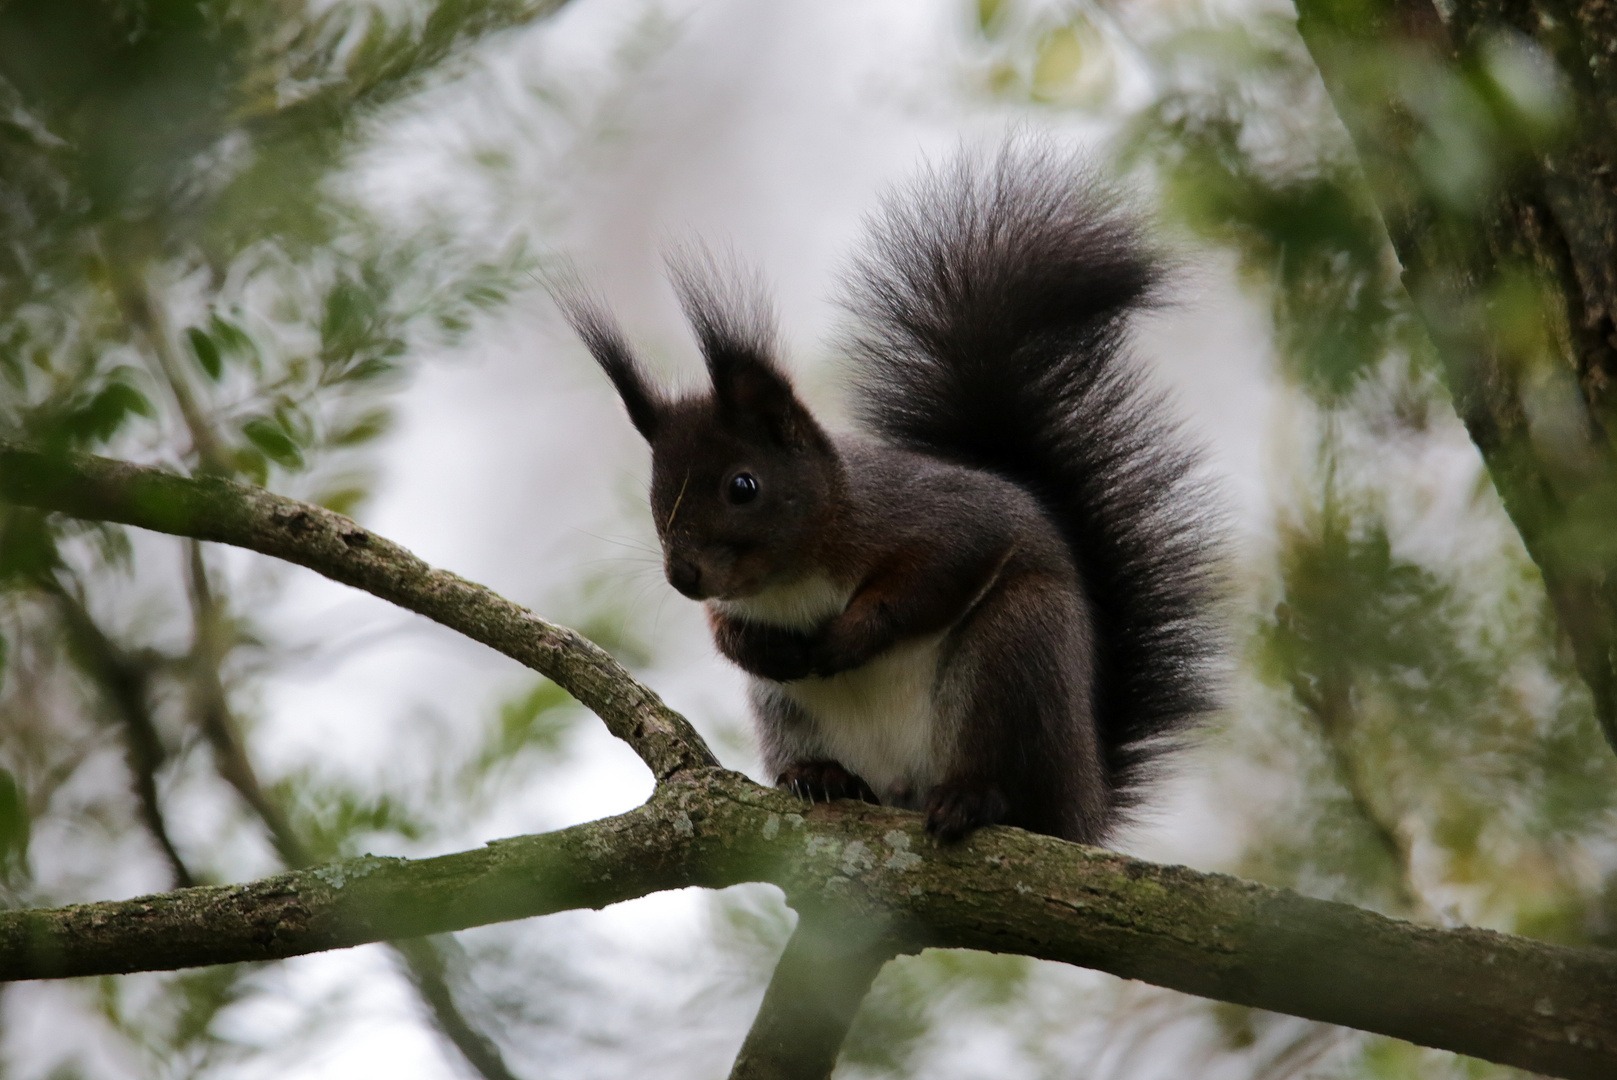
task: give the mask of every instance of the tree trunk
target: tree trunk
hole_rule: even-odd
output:
[[[1596,0],[1572,4],[1457,0],[1447,21],[1429,0],[1298,0],[1298,26],[1353,142],[1404,272],[1404,282],[1440,356],[1453,401],[1543,579],[1609,742],[1617,749],[1617,453],[1611,440],[1617,402],[1617,9]],[[1464,133],[1442,129],[1429,99],[1437,85],[1479,103]],[[1503,65],[1513,63],[1555,107],[1535,115],[1511,94]],[[1439,151],[1457,134],[1472,136],[1486,158],[1462,163]],[[1453,169],[1476,168],[1477,182],[1457,192]]]

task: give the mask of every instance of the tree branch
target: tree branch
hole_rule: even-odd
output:
[[[803,915],[779,960],[757,1014],[730,1073],[730,1080],[828,1080],[862,1000],[885,963],[900,951],[898,941],[882,935],[872,939],[844,920]]]
[[[233,886],[207,886],[129,900],[47,910],[0,913],[0,980],[71,977],[277,959],[391,939],[417,937],[574,908],[595,907],[688,884],[683,862],[647,855],[664,838],[656,801],[628,814],[553,833],[494,842],[481,849],[421,861],[364,856]]]
[[[451,989],[448,966],[441,941],[433,938],[413,938],[393,941],[390,945],[406,965],[411,980],[429,1013],[434,1026],[450,1041],[472,1067],[487,1080],[516,1080],[497,1044],[467,1018],[460,1008]]]
[[[600,717],[614,734],[629,744],[661,781],[683,770],[715,767],[717,761],[687,720],[669,708],[603,650],[570,629],[552,624],[484,587],[430,566],[402,547],[372,533],[342,515],[246,485],[216,478],[188,479],[156,469],[88,455],[48,454],[0,441],[0,500],[84,518],[115,522],[242,547],[292,562],[411,610],[489,646],[552,679]]]
[[[1384,814],[1371,794],[1373,785],[1368,781],[1360,756],[1352,744],[1351,730],[1356,720],[1351,681],[1340,671],[1335,671],[1316,689],[1301,678],[1292,679],[1294,695],[1316,722],[1325,749],[1339,782],[1356,812],[1386,856],[1393,871],[1392,894],[1398,914],[1407,917],[1431,917],[1431,911],[1413,881],[1410,845],[1396,817]]]
[[[145,340],[158,373],[168,389],[190,438],[202,472],[222,474],[228,473],[225,449],[195,394],[183,365],[175,352],[166,321],[164,306],[155,302],[147,277],[147,260],[125,242],[123,230],[111,229],[102,232],[102,245],[110,251],[101,260],[102,268],[113,284],[113,291],[126,321],[135,332],[134,336]]]
[[[225,637],[225,618],[209,582],[201,544],[190,538],[185,545],[188,590],[192,608],[193,638],[185,671],[189,681],[190,712],[213,751],[215,772],[232,787],[262,823],[282,863],[289,868],[300,868],[314,861],[302,838],[296,834],[284,809],[263,789],[243,742],[240,727],[232,713],[220,669],[231,646]]]
[[[338,514],[215,477],[193,480],[152,469],[84,456],[50,456],[0,443],[0,497],[26,505],[228,543],[284,558],[413,610],[491,646],[551,678],[602,717],[612,732],[630,744],[661,780],[684,768],[717,766],[699,734],[604,652],[571,630],[548,623],[477,584],[431,568],[404,549],[366,531]],[[190,545],[188,571],[197,630],[193,676],[198,682],[194,706],[221,773],[263,821],[279,854],[291,867],[307,863],[307,847],[260,785],[238,735],[218,673],[217,617],[198,546]],[[425,938],[393,942],[438,1028],[482,1075],[492,1080],[512,1077],[494,1044],[471,1025],[455,1003],[437,944]],[[181,875],[185,872],[157,819],[155,833]]]
[[[1200,995],[1398,1037],[1551,1075],[1593,1080],[1617,1075],[1617,951],[1555,946],[1483,930],[1430,928],[1228,877],[1168,867],[1009,828],[989,828],[950,848],[932,849],[916,814],[849,801],[811,807],[722,770],[689,773],[663,784],[645,805],[626,814],[553,833],[497,841],[482,849],[416,861],[363,857],[239,886],[207,887],[133,900],[0,914],[0,979],[116,973],[288,956],[610,903],[672,888],[772,881],[801,909],[832,905],[872,934],[891,934],[905,950],[928,946],[985,949],[1071,963]]]

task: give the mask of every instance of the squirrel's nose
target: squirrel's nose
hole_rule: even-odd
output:
[[[676,556],[669,556],[666,565],[666,574],[670,583],[676,590],[692,599],[703,599],[701,587],[702,575],[700,566],[693,561]]]

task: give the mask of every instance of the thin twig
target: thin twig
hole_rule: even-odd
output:
[[[118,646],[102,630],[75,595],[53,578],[45,577],[39,583],[55,603],[79,666],[101,690],[121,725],[125,737],[126,757],[142,823],[162,852],[176,889],[193,886],[197,881],[171,839],[161,806],[156,777],[166,757],[149,705],[149,669]]]
[[[1299,700],[1315,719],[1330,762],[1342,787],[1358,815],[1386,856],[1394,871],[1392,890],[1398,913],[1407,917],[1432,918],[1433,912],[1414,884],[1412,855],[1409,843],[1398,823],[1385,815],[1371,794],[1372,786],[1365,774],[1362,759],[1351,742],[1354,713],[1347,681],[1342,678],[1326,679],[1323,689],[1316,690],[1300,678],[1293,683]]]
[[[171,335],[160,305],[155,302],[145,276],[144,261],[136,254],[124,250],[121,245],[110,239],[103,244],[110,251],[103,257],[120,310],[137,337],[145,342],[158,373],[167,387],[183,423],[191,438],[202,472],[228,474],[223,444],[196,398],[183,365],[174,350]]]
[[[223,640],[222,616],[209,584],[200,542],[190,538],[186,545],[188,584],[193,615],[193,640],[187,665],[193,714],[213,752],[215,769],[262,822],[282,862],[289,868],[307,866],[313,858],[280,806],[263,790],[246,750],[219,671],[229,645]]]
[[[457,1049],[471,1066],[487,1080],[517,1080],[506,1063],[498,1045],[463,1014],[450,987],[448,967],[443,951],[443,945],[438,939],[425,937],[392,941],[388,943],[404,962],[414,985],[427,1008],[434,1025]]]

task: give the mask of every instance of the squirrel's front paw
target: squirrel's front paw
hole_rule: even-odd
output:
[[[789,682],[807,677],[815,673],[815,659],[813,646],[805,639],[789,638],[783,636],[770,642],[767,647],[754,650],[742,665],[751,674],[777,682]]]
[[[795,631],[771,628],[773,632],[756,635],[739,661],[745,670],[759,677],[779,682],[790,682],[811,676],[824,674],[823,648],[818,639]]]
[[[790,682],[820,673],[823,648],[818,637],[788,628],[748,623],[710,611],[709,615],[720,651],[750,674],[777,682]]]
[[[791,791],[799,797],[810,802],[828,802],[834,799],[852,799],[879,804],[879,800],[866,782],[836,762],[827,760],[796,763],[786,768],[777,778],[776,784]]]
[[[1001,822],[1010,807],[1002,792],[995,786],[962,781],[946,781],[930,791],[926,803],[926,830],[940,845],[955,842],[976,829]]]

